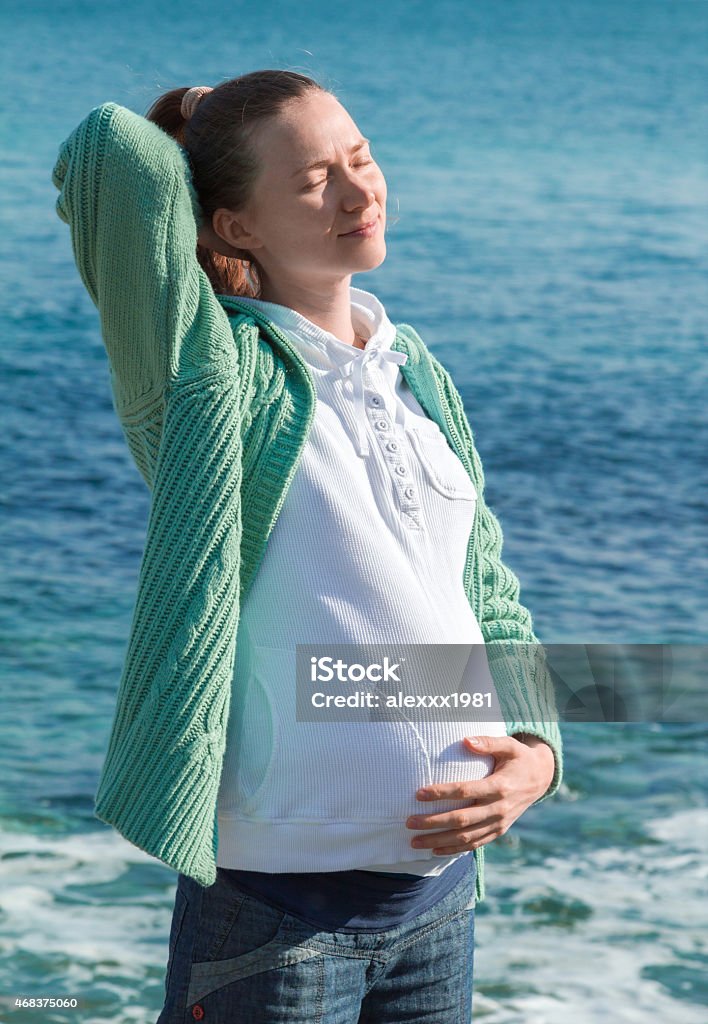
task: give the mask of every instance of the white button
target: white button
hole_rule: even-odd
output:
[[[406,475],[407,473],[407,468],[403,465],[400,464],[395,467],[395,472],[402,476]]]
[[[405,497],[409,499],[413,497],[415,493],[415,489],[413,487],[409,486],[405,488],[404,493]]]
[[[388,442],[386,446],[387,450],[393,451],[397,451],[399,446],[397,442],[393,440],[392,440]]]
[[[379,430],[389,430],[389,425],[386,420],[378,420],[375,425]]]
[[[382,403],[380,396],[376,395],[372,395],[370,398],[370,404],[376,407],[380,407]]]

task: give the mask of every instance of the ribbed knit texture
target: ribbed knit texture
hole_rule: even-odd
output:
[[[96,794],[95,814],[136,846],[206,886],[216,881],[217,796],[223,759],[240,606],[258,568],[311,426],[317,396],[308,367],[282,331],[236,297],[215,295],[195,256],[201,214],[184,149],[149,120],[113,102],[91,110],[61,145],[51,178],[59,193],[55,211],[70,227],[74,256],[81,278],[100,315],[102,337],[109,357],[113,402],[136,466],[153,494],[134,610],[107,751]],[[537,644],[528,610],[519,603],[519,578],[501,562],[502,530],[484,500],[483,471],[459,394],[448,374],[410,325],[400,324],[392,348],[409,356],[401,371],[418,402],[443,431],[475,484],[478,498],[465,564],[464,586],[487,645],[495,649],[490,661],[508,732],[540,735],[553,748],[556,774],[540,802],[557,791],[562,777],[562,748],[549,673],[540,647],[524,660],[516,656],[520,644]],[[477,849],[477,900],[484,899],[484,846]]]

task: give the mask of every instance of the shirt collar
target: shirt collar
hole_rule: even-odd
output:
[[[254,298],[238,296],[241,301],[254,305],[279,327],[288,332],[295,342],[301,355],[313,367],[325,372],[333,371],[345,378],[351,375],[358,437],[358,451],[361,456],[369,456],[370,450],[366,427],[367,416],[364,398],[363,372],[365,363],[377,360],[380,365],[391,364],[397,367],[406,363],[409,356],[391,349],[396,336],[396,327],[389,319],[381,302],[372,293],[350,286],[351,310],[352,322],[357,333],[368,338],[364,349],[360,349],[338,338],[289,307]]]
[[[350,285],[351,312],[353,325],[357,333],[368,339],[364,351],[338,338],[332,333],[322,328],[295,310],[283,305],[249,297],[239,296],[239,300],[255,306],[279,327],[288,331],[298,345],[298,350],[311,365],[323,370],[336,369],[369,349],[389,350],[396,336],[396,327],[389,319],[383,305],[375,295]]]

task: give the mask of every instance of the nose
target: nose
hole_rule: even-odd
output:
[[[353,179],[345,191],[344,205],[349,209],[362,207],[366,208],[371,206],[375,202],[376,194],[373,188],[369,185],[358,185]]]

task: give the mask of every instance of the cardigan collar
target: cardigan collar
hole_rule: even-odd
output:
[[[298,351],[306,363],[315,370],[337,374],[352,381],[355,419],[358,437],[358,451],[360,456],[370,456],[370,449],[366,427],[366,410],[364,396],[364,368],[368,363],[403,365],[408,361],[408,354],[391,349],[397,333],[379,299],[372,293],[350,286],[352,320],[357,331],[368,339],[363,350],[343,341],[290,307],[249,297],[239,297],[241,303],[257,310],[294,339]]]
[[[461,439],[445,414],[442,395],[433,383],[437,376],[431,355],[413,327],[403,323],[395,325],[395,337],[390,346],[390,351],[402,353],[406,358],[400,364],[404,379],[429,418],[435,421],[466,465],[468,457]],[[265,338],[283,356],[286,366],[286,373],[300,378],[301,415],[308,428],[314,416],[314,408],[317,398],[311,371],[296,346],[281,328],[253,304],[245,301],[245,297],[221,294],[216,296],[228,315],[252,320]],[[364,354],[366,350],[353,350],[351,358],[355,360],[357,352]]]

